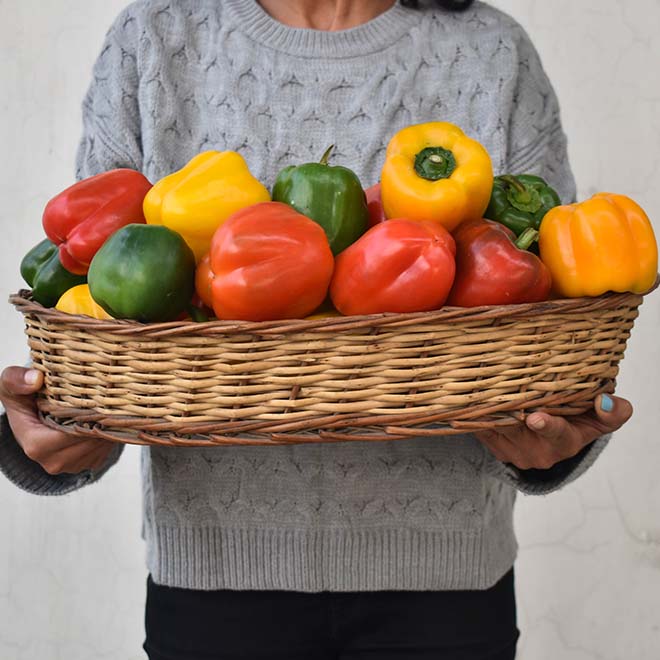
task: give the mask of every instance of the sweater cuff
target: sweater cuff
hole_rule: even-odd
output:
[[[535,495],[546,495],[563,487],[574,481],[590,468],[606,446],[611,438],[611,434],[606,434],[585,447],[574,457],[561,461],[549,469],[535,469],[521,470],[513,465],[501,462],[492,457],[492,462],[489,470],[493,476],[513,486],[524,494]]]
[[[0,471],[13,483],[28,493],[45,496],[57,496],[67,494],[96,481],[113,465],[118,461],[124,446],[119,444],[112,452],[105,466],[98,471],[86,470],[78,474],[72,474],[50,475],[37,463],[28,458],[15,439],[5,413],[0,418]]]

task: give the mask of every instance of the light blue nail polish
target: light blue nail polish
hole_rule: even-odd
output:
[[[611,397],[604,393],[601,397],[600,406],[601,410],[608,413],[612,411],[614,407],[614,403]]]

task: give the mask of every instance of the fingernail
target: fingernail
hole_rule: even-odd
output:
[[[528,425],[532,427],[533,429],[538,430],[543,430],[546,426],[546,420],[542,416],[538,415],[533,415],[528,418]]]
[[[614,402],[612,398],[606,394],[602,394],[600,401],[600,407],[602,411],[608,413],[613,411],[614,406]]]
[[[39,373],[37,370],[31,369],[26,371],[24,375],[24,381],[27,385],[32,386],[36,384],[39,378]]]

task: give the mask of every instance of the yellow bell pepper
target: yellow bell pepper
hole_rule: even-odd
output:
[[[551,272],[553,287],[557,294],[564,297],[597,296],[609,291],[643,293],[652,287],[657,276],[658,260],[658,249],[653,229],[648,217],[641,207],[628,197],[607,193],[600,193],[581,203],[556,207],[548,212],[543,219],[540,228],[539,246],[541,258]]]
[[[413,220],[430,220],[438,222],[450,232],[464,220],[481,218],[490,201],[494,178],[492,164],[489,154],[481,144],[465,135],[461,129],[452,124],[444,122],[432,122],[408,127],[398,132],[389,143],[381,176],[381,193],[383,207],[387,218],[407,218]]]
[[[320,312],[309,316],[305,317],[306,320],[316,320],[328,318],[332,318],[344,316],[341,313],[335,310],[331,310],[329,311]]]
[[[160,180],[145,197],[143,208],[147,223],[164,225],[180,234],[193,251],[198,263],[209,250],[212,237],[217,229],[227,218],[240,209],[261,202],[270,201],[269,191],[251,174],[244,159],[238,153],[229,151],[221,152],[210,151],[199,154],[182,169]]]
[[[71,314],[83,315],[102,320],[108,320],[113,318],[92,298],[87,284],[83,284],[74,287],[65,292],[60,298],[56,306],[56,310]]]

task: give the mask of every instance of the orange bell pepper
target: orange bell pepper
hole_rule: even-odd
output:
[[[628,197],[607,193],[600,193],[581,203],[556,207],[547,213],[540,226],[539,246],[541,258],[551,272],[555,292],[564,297],[598,296],[608,291],[643,293],[652,287],[656,279],[658,266],[658,249],[653,229],[648,217],[641,207]]]

